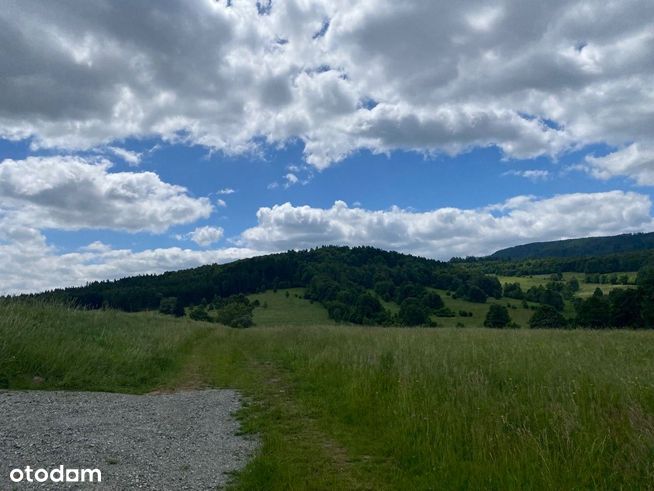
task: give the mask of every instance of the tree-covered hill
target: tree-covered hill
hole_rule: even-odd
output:
[[[210,305],[229,314],[229,321],[235,318],[246,323],[249,306],[245,295],[270,290],[300,287],[305,288],[305,298],[322,303],[333,320],[365,324],[425,324],[429,322],[429,316],[443,307],[442,301],[432,289],[448,290],[474,302],[484,302],[489,295],[498,298],[502,296],[502,288],[497,278],[473,272],[457,265],[368,247],[336,247],[331,246],[303,251],[292,251],[236,261],[225,265],[210,265],[157,275],[144,275],[112,281],[94,282],[83,287],[69,288],[47,292],[37,295],[68,301],[87,308],[111,307],[127,311],[155,310],[159,309],[167,313],[182,315],[188,307]],[[395,303],[401,307],[395,318],[382,306],[382,301]],[[196,316],[203,317],[199,310]]]
[[[90,309],[113,308],[131,312],[151,310],[239,327],[252,326],[255,307],[266,307],[253,294],[283,290],[287,297],[290,289],[300,289],[303,300],[318,304],[332,321],[372,325],[437,326],[442,318],[470,316],[473,304],[483,304],[492,296],[492,305],[505,298],[502,305],[493,307],[493,315],[484,322],[492,327],[515,325],[505,308],[517,309],[516,300],[524,311],[543,307],[532,327],[558,326],[603,327],[654,327],[654,272],[652,268],[653,250],[570,258],[539,258],[514,261],[470,258],[447,263],[368,247],[342,247],[328,246],[304,251],[292,251],[236,261],[225,265],[212,265],[156,275],[146,275],[92,283],[82,287],[62,289],[26,296],[53,299]],[[580,287],[577,277],[565,278],[562,273],[586,273],[580,278],[586,284],[611,284],[614,288],[604,296],[600,290],[588,298],[578,294]],[[522,288],[517,278],[546,273],[547,281]],[[624,272],[640,271],[636,280]],[[496,274],[517,279],[504,278],[502,286]],[[289,320],[295,314],[288,311]]]
[[[635,234],[625,234],[614,236],[581,238],[546,242],[538,242],[520,245],[500,250],[491,255],[488,259],[509,260],[517,260],[556,257],[567,258],[572,257],[595,256],[638,251],[649,249],[654,249],[654,233],[639,233]]]
[[[637,271],[646,266],[654,264],[654,248],[637,251],[600,255],[592,255],[569,257],[554,257],[515,259],[478,258],[472,257],[462,259],[456,258],[449,261],[476,273],[518,276],[568,272],[587,274],[598,274],[615,273],[627,271]]]

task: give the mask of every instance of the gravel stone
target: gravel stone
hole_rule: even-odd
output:
[[[88,392],[26,391],[0,391],[0,489],[99,489],[126,490],[130,489],[185,490],[221,489],[228,481],[231,473],[242,468],[253,455],[258,445],[256,438],[239,435],[239,424],[232,415],[240,406],[239,394],[230,390],[203,390],[152,395],[134,395]],[[13,483],[10,479],[11,469],[23,469],[28,465],[33,469],[76,468],[100,469],[103,481],[98,484]]]

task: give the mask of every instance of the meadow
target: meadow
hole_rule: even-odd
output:
[[[245,431],[259,433],[263,445],[258,455],[233,481],[234,489],[648,489],[654,485],[654,333],[646,331],[534,330],[498,330],[479,328],[387,328],[344,326],[286,326],[234,329],[151,313],[130,314],[113,311],[81,311],[50,304],[19,304],[10,302],[0,305],[0,383],[4,388],[98,390],[141,393],[204,386],[238,388],[247,402],[239,415]],[[299,298],[278,293],[283,302],[295,302]]]

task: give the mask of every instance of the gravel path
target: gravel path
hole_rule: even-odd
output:
[[[238,436],[239,424],[231,414],[241,406],[237,393],[230,390],[205,390],[156,395],[132,395],[86,392],[0,391],[0,489],[155,489],[159,490],[196,489],[215,489],[224,486],[232,472],[243,467],[256,449],[257,442],[250,437]],[[10,479],[10,470],[28,465],[33,469],[78,468],[100,469],[103,483],[78,485],[13,483]]]

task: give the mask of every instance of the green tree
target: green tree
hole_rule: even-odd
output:
[[[542,305],[535,311],[530,320],[529,323],[530,328],[560,328],[566,326],[567,322],[563,315],[550,305]]]
[[[429,315],[427,309],[415,298],[410,297],[405,299],[400,306],[400,309],[398,314],[401,324],[409,326],[423,325],[429,323]]]
[[[505,297],[510,298],[521,300],[524,298],[524,293],[521,287],[520,283],[517,282],[513,283],[504,283],[503,293]]]
[[[485,303],[487,298],[487,294],[481,289],[473,284],[468,290],[467,295],[467,299],[472,302],[477,303]]]
[[[597,294],[597,290],[592,296],[577,303],[577,315],[576,320],[577,324],[583,327],[598,328],[604,328],[609,326],[611,320],[609,303],[603,295]]]
[[[484,327],[499,328],[503,328],[507,326],[511,321],[511,319],[508,310],[505,306],[495,304],[491,304],[489,309],[484,322]]]
[[[176,303],[177,303],[177,297],[164,297],[160,299],[159,310],[160,313],[170,315],[174,315]]]
[[[610,325],[613,327],[640,327],[642,323],[640,304],[641,300],[639,291],[632,289],[615,289],[610,292],[608,296],[610,316]]]
[[[436,310],[444,308],[444,303],[439,294],[433,291],[429,291],[424,294],[422,299],[425,306],[431,310]]]
[[[568,288],[571,292],[575,293],[575,292],[579,291],[580,287],[579,282],[576,277],[572,277],[567,283]]]
[[[654,267],[648,266],[639,271],[636,281],[640,291],[641,297],[641,314],[645,327],[651,328],[654,327]]]
[[[206,321],[204,322],[210,321],[210,318],[208,314],[204,308],[200,305],[201,306],[197,306],[190,310],[189,315],[190,318],[197,321]]]

